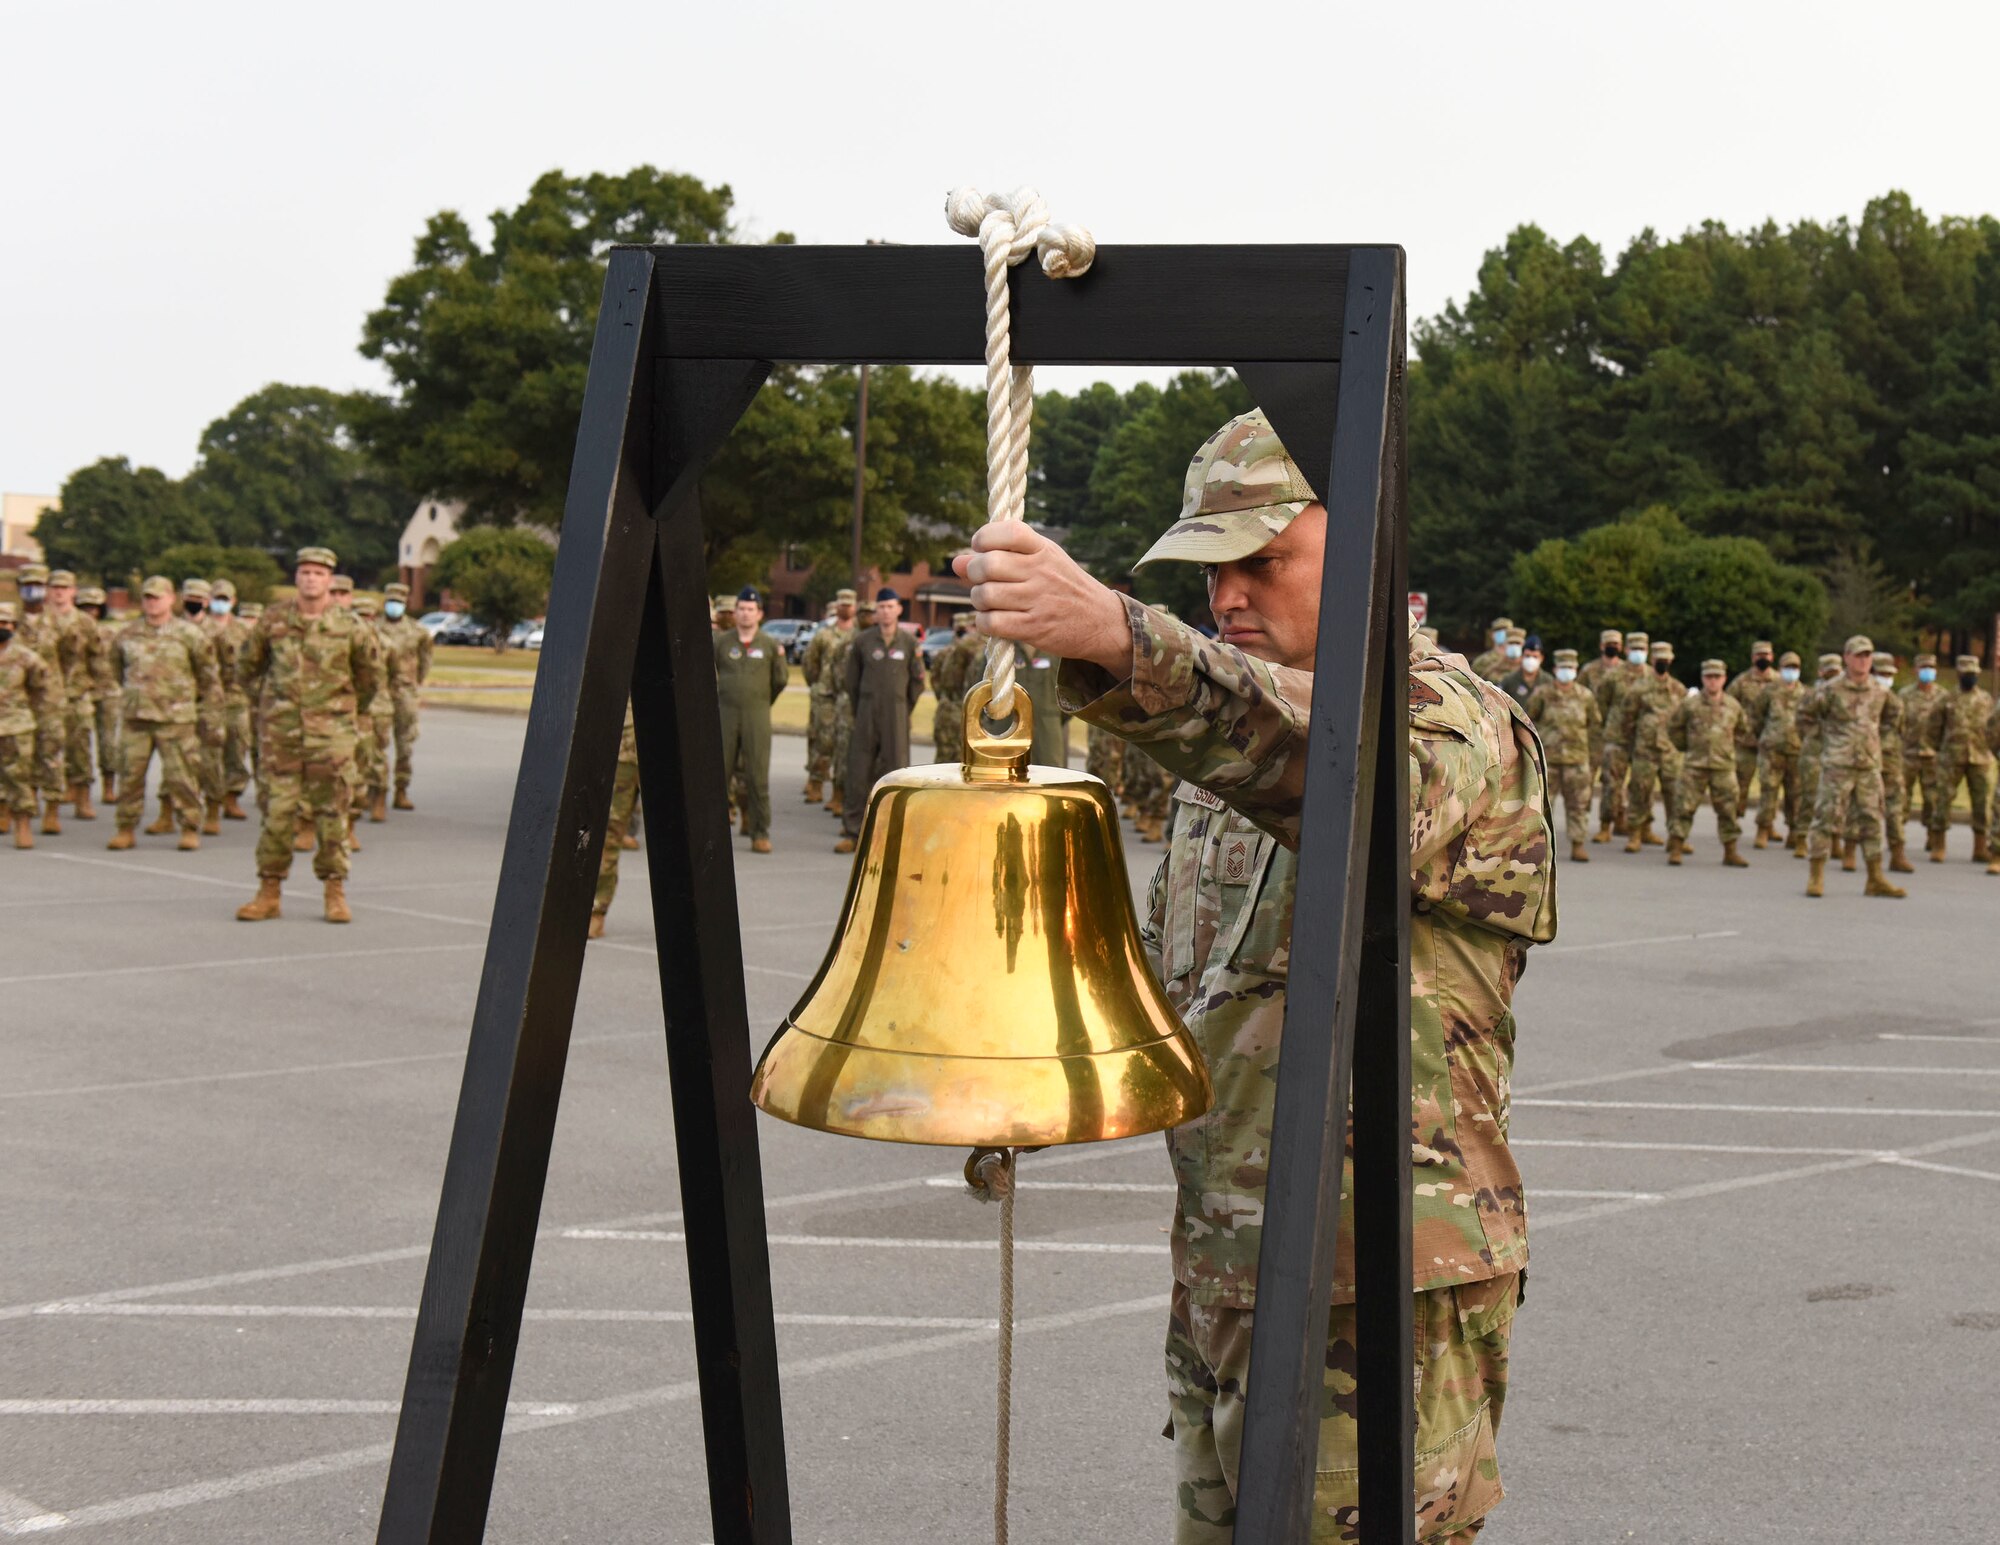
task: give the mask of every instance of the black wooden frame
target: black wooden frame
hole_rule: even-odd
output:
[[[951,247],[637,247],[612,250],[591,360],[541,658],[379,1530],[383,1545],[476,1541],[484,1535],[628,692],[638,740],[714,1534],[718,1545],[784,1545],[791,1536],[760,1162],[748,1085],[752,1066],[698,501],[698,476],[776,363],[980,363],[984,341],[979,254],[970,244]],[[1295,947],[1273,1143],[1236,1535],[1246,1545],[1283,1545],[1306,1535],[1351,1078],[1356,1184],[1363,1541],[1410,1545],[1415,1421],[1411,1378],[1406,705],[1403,252],[1389,246],[1107,247],[1087,278],[1053,284],[1027,266],[1012,277],[1014,359],[1022,363],[1229,365],[1238,371],[1326,501],[1330,513],[1296,913],[1338,949]]]

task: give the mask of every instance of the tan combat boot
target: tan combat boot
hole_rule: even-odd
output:
[[[1591,862],[1584,843],[1578,842],[1572,844],[1570,857],[1572,862],[1581,863]]]
[[[1748,860],[1741,856],[1736,841],[1725,842],[1722,863],[1725,867],[1745,868],[1749,867]]]
[[[132,829],[121,827],[114,834],[107,844],[107,851],[123,851],[132,849],[135,845],[135,836]]]
[[[837,789],[827,800],[824,807],[828,816],[839,817],[845,812],[841,794]]]
[[[1939,864],[1946,862],[1946,833],[1939,831],[1933,831],[1930,836],[1927,845],[1927,851],[1931,862]]]
[[[1899,839],[1892,843],[1889,870],[1898,873],[1914,873],[1914,866],[1907,860],[1905,843]]]
[[[1602,821],[1591,839],[1594,843],[1601,844],[1607,843],[1611,840],[1612,830],[1610,823]]]
[[[293,848],[295,852],[313,852],[316,846],[316,830],[313,820],[302,818],[297,822],[294,835]]]
[[[1826,860],[1822,857],[1810,857],[1809,862],[1809,878],[1805,892],[1805,896],[1816,898],[1823,897],[1824,870]]]
[[[2000,875],[2000,857],[1996,857],[1988,866],[1985,872],[1988,876],[1995,875]]]
[[[590,915],[587,933],[587,938],[594,940],[602,937],[604,933],[606,914],[601,911],[593,910]]]
[[[756,854],[769,854],[773,851],[771,842],[768,837],[757,837],[752,839],[751,846],[751,851]]]
[[[36,845],[31,818],[25,815],[16,814],[13,819],[13,840],[15,849],[31,849]]]
[[[399,786],[395,792],[392,808],[398,811],[414,811],[415,807],[407,792],[407,786]]]
[[[1629,853],[1637,853],[1641,851],[1642,845],[1642,829],[1634,825],[1630,830],[1630,834],[1622,851]]]
[[[805,787],[803,798],[806,804],[815,804],[820,802],[823,796],[822,785],[818,778],[809,779]]]
[[[1858,844],[1857,839],[1848,838],[1841,849],[1841,865],[1843,872],[1852,873],[1856,871],[1856,860]]]
[[[620,835],[619,846],[621,850],[630,851],[636,851],[640,846],[640,840],[628,830]]]
[[[1773,836],[1772,828],[1760,825],[1757,829],[1753,845],[1754,850],[1763,851],[1769,846]]]
[[[324,881],[324,918],[330,923],[345,924],[351,922],[351,913],[344,892],[344,881],[339,878],[329,878]]]
[[[1668,865],[1679,866],[1683,863],[1682,850],[1682,844],[1679,838],[1670,835],[1666,844],[1666,853]]]
[[[1904,889],[1891,883],[1883,872],[1881,861],[1878,856],[1867,861],[1867,878],[1864,888],[1864,896],[1897,899],[1905,898],[1907,893]]]
[[[1988,837],[1983,833],[1976,833],[1974,839],[1974,843],[1972,855],[1972,863],[1986,863],[1992,860],[1993,854],[1989,847]]]
[[[96,820],[97,812],[91,800],[91,783],[86,780],[69,787],[69,802],[73,805],[76,818],[82,820]]]
[[[162,796],[158,815],[152,824],[144,828],[144,835],[167,835],[176,829],[176,823],[172,801]]]
[[[357,826],[359,815],[351,815],[348,825],[346,845],[350,853],[362,851],[362,845],[359,840]]]
[[[221,835],[222,805],[219,800],[206,801],[204,819],[201,826],[201,834],[211,836]]]
[[[259,878],[259,889],[255,898],[237,910],[236,916],[239,920],[252,922],[279,918],[281,914],[281,897],[282,877],[264,875]]]
[[[178,851],[197,851],[200,846],[200,831],[196,828],[191,826],[182,829],[177,845]]]
[[[854,853],[856,846],[855,839],[842,835],[837,841],[833,851],[838,854]]]
[[[222,808],[222,814],[225,819],[240,821],[248,819],[247,813],[240,804],[238,793],[230,792],[225,797]]]
[[[1806,858],[1806,831],[1801,828],[1792,830],[1789,837],[1789,842],[1794,858]]]
[[[51,797],[44,800],[41,830],[44,835],[60,835],[62,830],[60,815],[60,803],[58,799]]]
[[[379,790],[374,797],[369,810],[369,819],[375,823],[381,823],[387,820],[387,793]]]
[[[116,775],[112,773],[104,773],[102,779],[102,792],[101,797],[104,803],[108,805],[114,805],[117,797],[116,788],[117,782]]]
[[[1662,846],[1664,841],[1655,834],[1652,821],[1650,817],[1642,823],[1639,828],[1643,845]]]

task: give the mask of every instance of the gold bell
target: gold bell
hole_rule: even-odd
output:
[[[1001,1148],[1070,1144],[1131,1136],[1175,1126],[1207,1111],[1213,1095],[1202,1056],[1148,967],[1141,945],[1112,795],[1096,776],[1028,764],[1031,733],[1025,710],[998,732],[984,718],[991,688],[982,681],[967,695],[964,763],[900,769],[879,781],[871,794],[836,941],[808,989],[766,1049],[752,1082],[751,1099],[767,1113],[809,1128],[885,1141]]]

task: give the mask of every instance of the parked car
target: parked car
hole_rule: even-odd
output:
[[[508,646],[514,648],[540,648],[539,638],[543,625],[543,619],[525,619],[516,623],[508,635]],[[531,636],[537,639],[533,645],[528,642]]]
[[[494,640],[494,631],[491,625],[466,614],[454,614],[453,620],[445,625],[435,636],[435,642],[440,645],[491,647]]]
[[[532,651],[538,651],[543,647],[544,633],[544,624],[537,621],[528,635],[522,647]]]
[[[817,626],[807,619],[793,618],[766,619],[763,628],[776,639],[784,650],[788,660],[795,664],[802,660],[804,644]]]
[[[460,618],[462,614],[441,610],[428,612],[418,620],[419,626],[423,627],[435,641],[440,631]]]
[[[920,649],[926,668],[934,664],[938,656],[951,645],[955,637],[955,630],[951,625],[932,628],[923,638]]]

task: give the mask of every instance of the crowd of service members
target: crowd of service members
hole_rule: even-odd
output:
[[[294,595],[265,607],[239,601],[229,579],[147,577],[140,586],[138,617],[112,619],[102,589],[78,586],[74,573],[31,564],[18,572],[19,602],[0,603],[0,803],[16,849],[64,834],[64,806],[74,820],[95,821],[95,782],[115,816],[109,851],[131,851],[138,845],[149,767],[160,766],[159,814],[143,836],[176,836],[179,851],[194,851],[231,821],[250,821],[241,799],[253,788],[262,819],[256,849],[259,894],[236,914],[244,921],[275,919],[294,852],[313,851],[328,922],[350,920],[344,886],[362,815],[382,823],[391,809],[410,811],[419,690],[433,658],[431,635],[407,614],[408,587],[390,584],[381,603],[357,594],[330,549],[314,546],[298,551]]]
[[[1589,862],[1588,845],[1622,837],[1628,854],[1662,845],[1669,865],[1684,863],[1694,814],[1706,803],[1714,809],[1725,867],[1748,867],[1739,845],[1756,790],[1754,850],[1782,846],[1810,863],[1806,895],[1822,895],[1825,862],[1836,855],[1851,873],[1858,853],[1866,865],[1865,895],[1893,898],[1907,894],[1887,873],[1912,873],[1904,836],[1909,821],[1920,821],[1931,861],[1945,863],[1954,801],[1961,786],[1970,796],[1971,858],[2000,875],[1988,838],[2000,721],[1974,656],[1957,657],[1954,686],[1939,683],[1936,656],[1916,654],[1910,681],[1898,688],[1898,663],[1861,634],[1847,639],[1841,652],[1819,655],[1809,681],[1798,653],[1757,641],[1748,667],[1731,676],[1728,661],[1702,660],[1695,688],[1676,677],[1673,645],[1639,631],[1603,630],[1596,655],[1580,664],[1578,650],[1557,648],[1545,661],[1540,641],[1501,616],[1491,623],[1488,646],[1470,665],[1520,704],[1540,733],[1549,763],[1551,802],[1562,801],[1572,862]]]

